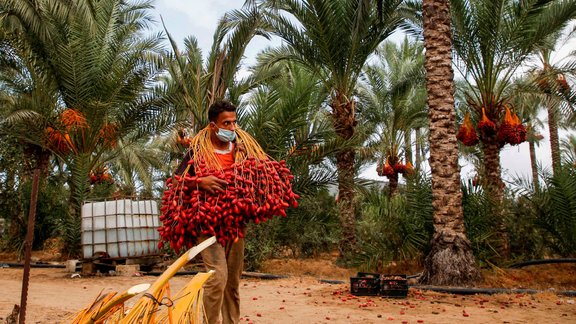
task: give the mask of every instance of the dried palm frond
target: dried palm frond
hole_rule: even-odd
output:
[[[184,287],[178,293],[173,299],[173,306],[165,308],[158,314],[158,323],[179,323],[183,324],[190,323],[203,323],[204,318],[203,305],[203,284],[211,277],[214,272],[213,270],[206,273],[197,273],[191,281]]]
[[[120,324],[151,323],[156,323],[155,319],[160,305],[165,303],[163,301],[168,289],[168,281],[185,265],[199,253],[207,247],[216,242],[216,237],[211,237],[191,249],[175,261],[154,283],[136,303],[124,318],[119,321]]]
[[[156,317],[160,305],[168,305],[167,313],[171,315],[173,311],[180,323],[190,323],[187,319],[197,319],[202,313],[202,284],[210,277],[213,272],[197,274],[177,295],[173,300],[179,302],[175,305],[170,298],[168,281],[185,265],[204,249],[216,242],[216,237],[211,237],[191,249],[174,262],[153,284],[142,284],[134,286],[122,293],[111,292],[103,295],[101,291],[92,303],[74,315],[70,323],[136,323],[156,323]],[[143,291],[146,291],[129,312],[124,317],[124,302]],[[168,316],[168,322],[172,323],[172,316]],[[167,297],[169,302],[164,303]],[[181,316],[185,320],[180,320]]]
[[[135,286],[134,286],[119,294],[115,292],[111,292],[105,295],[99,294],[95,300],[88,306],[77,313],[72,320],[71,323],[103,323],[107,320],[115,317],[120,318],[123,312],[124,304],[127,300],[149,288],[151,284],[140,284]]]
[[[131,298],[136,295],[147,290],[150,286],[150,284],[140,284],[130,288],[124,292],[115,296],[103,305],[101,309],[85,323],[91,324],[92,323],[103,323],[105,320],[110,319],[112,323],[118,321],[123,315],[124,303]]]
[[[140,298],[129,312],[121,319],[117,323],[129,324],[142,323],[156,323],[156,315],[161,304],[169,288],[167,280],[161,287],[153,292],[149,292],[150,289]]]
[[[84,323],[94,315],[101,309],[102,305],[111,300],[116,294],[116,292],[111,292],[103,296],[101,291],[93,302],[89,305],[78,312],[74,316],[70,322],[72,324],[80,323]]]

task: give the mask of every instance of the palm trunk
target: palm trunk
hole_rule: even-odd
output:
[[[341,151],[336,154],[336,160],[338,176],[339,213],[342,231],[342,236],[339,243],[340,258],[346,259],[351,256],[356,247],[356,235],[355,231],[356,225],[356,221],[354,203],[355,153],[354,149],[347,148]],[[354,134],[356,122],[353,101],[347,101],[343,94],[337,93],[331,104],[333,111],[333,124],[337,135],[344,140],[350,139]]]
[[[24,152],[25,157],[24,164],[24,171],[20,174],[18,179],[21,184],[26,184],[31,183],[33,186],[33,176],[38,169],[40,173],[39,178],[38,189],[41,193],[46,184],[51,155],[49,151],[45,150],[38,146],[32,145],[26,145]],[[17,204],[14,208],[15,210],[13,214],[17,216],[10,223],[8,230],[7,236],[11,242],[20,242],[22,230],[29,225],[29,221],[25,214],[24,206],[21,204]],[[7,176],[7,188],[16,188],[15,183],[15,174]],[[18,259],[21,260],[27,244],[23,242],[22,248],[19,252]],[[17,192],[19,201],[24,201],[23,192],[21,189]]]
[[[73,184],[74,178],[68,181],[70,188],[70,194],[68,202],[68,213],[67,217],[63,219],[63,225],[60,229],[60,233],[63,241],[62,250],[62,254],[71,257],[77,257],[79,253],[81,241],[80,239],[81,235],[81,208],[82,198],[79,198],[78,192],[82,190],[77,185]]]
[[[559,145],[558,125],[556,108],[549,103],[547,108],[548,116],[548,124],[550,136],[550,143],[551,149],[552,163],[553,175],[555,176],[559,174],[559,170],[561,166],[560,143]]]
[[[495,139],[490,141],[486,140],[482,143],[482,148],[484,156],[485,179],[484,184],[485,189],[493,200],[496,207],[493,211],[499,215],[496,215],[498,220],[497,228],[497,232],[500,239],[499,245],[497,249],[500,256],[507,260],[510,256],[510,250],[509,239],[502,211],[503,197],[503,190],[505,186],[501,178],[500,159],[500,151],[501,149],[499,144]]]
[[[69,207],[69,214],[64,223],[64,228],[62,228],[62,236],[64,243],[62,252],[71,256],[76,256],[80,253],[81,221],[81,210],[82,204],[86,198],[89,190],[89,183],[88,183],[90,167],[90,156],[79,154],[75,159],[71,166],[72,173],[68,180],[68,184],[70,188]]]
[[[496,140],[487,140],[482,143],[482,147],[484,158],[485,178],[485,184],[486,190],[490,191],[495,199],[499,202],[501,202],[503,198],[503,192],[504,184],[501,178],[500,159],[500,147]]]
[[[467,284],[477,280],[480,276],[470,244],[465,234],[460,181],[460,172],[458,162],[458,149],[456,137],[454,97],[453,96],[452,46],[450,23],[450,9],[448,0],[423,0],[424,37],[426,52],[426,61],[425,66],[427,74],[426,83],[428,95],[429,116],[430,164],[432,175],[432,188],[434,215],[433,220],[435,230],[431,243],[431,250],[425,261],[425,268],[420,282],[437,285],[456,285]]]
[[[529,148],[531,167],[532,174],[533,180],[534,191],[537,192],[540,190],[539,184],[539,180],[537,163],[535,146],[535,142],[533,141],[529,141]]]
[[[33,173],[33,179],[30,198],[29,211],[27,222],[27,231],[24,243],[25,254],[21,295],[19,319],[19,323],[24,324],[26,316],[31,261],[31,255],[34,238],[34,233],[36,213],[37,201],[41,178],[42,176],[47,174],[50,157],[50,153],[47,151],[39,147],[34,147],[34,156],[36,160],[36,167]]]
[[[406,130],[404,136],[404,140],[405,160],[406,165],[409,161],[412,165],[413,162],[412,157],[412,149],[411,134],[411,130]]]
[[[422,157],[421,153],[422,147],[421,149],[421,144],[420,140],[421,134],[420,128],[416,128],[415,133],[416,140],[415,143],[415,163],[414,167],[418,170],[422,161]]]
[[[338,153],[336,156],[338,172],[339,206],[339,212],[342,231],[342,236],[339,243],[339,249],[341,257],[347,258],[355,248],[356,242],[356,232],[355,234],[356,221],[354,203],[354,199],[355,195],[353,187],[354,179],[354,164],[355,152],[352,150],[347,150],[344,152]]]
[[[27,231],[24,244],[25,248],[25,253],[23,275],[21,294],[19,321],[20,324],[24,324],[26,316],[27,303],[30,273],[32,245],[34,237],[34,232],[38,192],[41,170],[36,168],[34,171],[32,187],[30,199],[30,204]]]
[[[389,196],[391,197],[397,192],[398,184],[398,173],[394,172],[392,176],[389,177]]]

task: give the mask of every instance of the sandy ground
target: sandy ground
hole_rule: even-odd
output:
[[[292,276],[286,279],[271,280],[243,279],[241,286],[241,314],[243,323],[452,323],[576,323],[576,306],[573,297],[558,296],[551,293],[531,295],[492,295],[458,296],[410,289],[407,299],[385,299],[377,297],[356,297],[349,294],[348,284],[326,284],[311,276]],[[93,277],[72,279],[64,269],[32,269],[26,323],[66,323],[66,319],[76,311],[90,303],[101,292],[118,291],[140,283],[152,283],[157,277],[117,276]],[[20,300],[22,269],[0,268],[0,323],[4,323],[5,317]],[[179,276],[171,280],[171,291],[176,291],[191,277]]]

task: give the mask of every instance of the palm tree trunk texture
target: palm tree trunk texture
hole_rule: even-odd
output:
[[[80,239],[81,235],[81,224],[80,220],[81,216],[81,210],[82,198],[78,197],[78,192],[84,190],[76,185],[73,180],[68,182],[70,185],[70,194],[68,202],[68,214],[66,218],[64,218],[60,230],[63,242],[61,254],[73,257],[77,257],[81,249],[80,247],[81,241]]]
[[[483,155],[484,153],[485,178],[483,183],[486,190],[496,206],[501,206],[503,202],[503,190],[505,186],[501,178],[500,159],[500,151],[501,149],[499,144],[495,139],[491,141],[484,141],[482,145]],[[509,239],[504,220],[502,209],[497,207],[493,210],[500,215],[496,215],[498,220],[497,229],[498,236],[500,239],[497,250],[501,257],[508,259],[510,255],[510,248]]]
[[[504,184],[501,178],[500,159],[500,146],[495,138],[492,140],[487,140],[482,143],[482,148],[485,162],[484,185],[486,186],[486,190],[489,190],[494,195],[493,198],[500,202],[502,201]]]
[[[389,177],[389,196],[391,197],[397,192],[398,184],[398,177],[399,179],[398,173],[393,172],[395,173]]]
[[[340,257],[345,259],[350,256],[355,249],[356,243],[356,235],[355,231],[356,223],[354,200],[355,194],[354,189],[355,167],[355,152],[353,148],[346,148],[336,154],[336,160],[338,175],[338,179],[339,213],[342,231],[342,236],[339,243],[339,247]],[[345,140],[349,140],[354,134],[356,122],[354,107],[354,102],[346,100],[344,96],[337,94],[332,102],[333,116],[333,122],[336,133],[339,137]]]
[[[470,243],[465,234],[459,171],[455,121],[455,109],[453,93],[452,46],[450,23],[450,9],[448,0],[423,0],[424,37],[426,50],[426,61],[425,66],[427,74],[426,83],[428,95],[429,114],[430,164],[432,175],[432,188],[434,213],[433,220],[435,230],[431,243],[431,250],[425,261],[425,269],[419,282],[437,285],[450,285],[465,284],[475,281],[480,277],[471,248]]]
[[[536,158],[535,143],[534,141],[529,141],[529,151],[530,155],[531,169],[532,173],[534,190],[538,192],[540,188],[539,185],[539,180],[537,162]]]
[[[85,154],[79,154],[71,167],[72,170],[71,175],[68,180],[69,188],[70,186],[69,209],[69,215],[64,221],[64,227],[62,227],[64,244],[62,252],[67,255],[77,255],[81,249],[80,245],[81,227],[81,213],[82,205],[89,191],[89,173],[91,169],[90,164],[90,157]]]
[[[561,165],[561,159],[559,139],[558,130],[558,123],[557,119],[556,108],[549,103],[547,110],[548,114],[548,124],[550,136],[550,141],[552,160],[552,167],[554,176],[559,174],[559,169]]]
[[[405,161],[406,165],[409,161],[412,165],[413,162],[412,157],[412,150],[411,133],[411,129],[409,129],[405,131],[404,138]]]

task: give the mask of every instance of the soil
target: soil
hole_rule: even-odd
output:
[[[271,260],[265,264],[263,271],[289,276],[283,279],[267,280],[246,278],[241,281],[241,309],[242,323],[453,323],[574,323],[576,316],[575,297],[567,297],[553,292],[576,289],[576,264],[537,265],[515,270],[491,269],[483,271],[484,281],[477,286],[505,288],[530,288],[545,291],[537,294],[453,295],[410,288],[407,298],[399,299],[354,296],[349,293],[349,279],[356,271],[337,267],[332,256],[326,256],[313,259],[299,260]],[[92,302],[100,292],[120,291],[140,283],[152,283],[157,277],[141,276],[137,273],[126,276],[98,276],[74,278],[63,269],[32,268],[26,320],[30,323],[65,323],[74,313]],[[4,323],[6,317],[20,300],[22,268],[0,268],[0,286],[2,290],[0,297],[0,323]],[[170,282],[172,291],[178,291],[191,277],[187,276],[176,276]],[[344,281],[338,284],[327,284],[318,279],[328,279]],[[0,255],[0,262],[14,262],[8,255]],[[36,259],[45,260],[50,255],[34,254]]]

